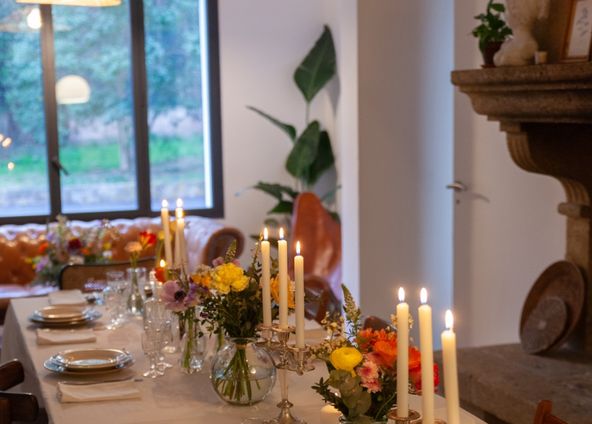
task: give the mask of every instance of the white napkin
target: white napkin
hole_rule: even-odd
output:
[[[49,300],[49,304],[54,306],[59,305],[78,305],[82,306],[87,304],[86,300],[81,291],[77,289],[73,290],[62,290],[53,292],[48,295]]]
[[[63,403],[86,402],[113,400],[135,399],[141,397],[141,393],[134,380],[125,380],[125,381],[91,384],[68,384],[64,382],[59,382],[57,394],[58,400]]]
[[[73,344],[78,343],[90,343],[96,341],[96,335],[92,329],[72,330],[59,330],[37,329],[37,344],[40,345]]]

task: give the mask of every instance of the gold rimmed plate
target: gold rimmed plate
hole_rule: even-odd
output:
[[[63,321],[82,320],[89,311],[80,307],[64,306],[47,306],[38,310],[34,311],[33,315],[39,319],[46,321]]]
[[[133,357],[126,351],[122,349],[81,349],[79,350],[69,350],[61,352],[51,357],[44,363],[44,367],[50,371],[62,374],[75,375],[82,375],[99,374],[115,372],[133,365]]]
[[[35,313],[29,317],[30,321],[36,324],[40,325],[44,327],[55,328],[65,328],[70,327],[81,326],[92,322],[98,319],[102,316],[100,312],[90,309],[85,311],[85,312],[81,317],[64,319],[62,320],[51,319],[47,319]]]

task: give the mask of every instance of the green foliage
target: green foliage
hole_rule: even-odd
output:
[[[253,106],[247,108],[263,117],[285,133],[293,144],[292,148],[285,162],[285,167],[288,173],[295,178],[298,184],[296,189],[272,183],[265,183],[259,182],[254,188],[272,196],[277,200],[277,204],[267,213],[272,214],[282,214],[291,215],[293,208],[293,201],[300,191],[310,191],[325,172],[334,167],[335,161],[329,134],[316,119],[309,123],[308,114],[310,104],[318,93],[333,77],[336,71],[336,58],[334,45],[330,29],[325,25],[322,34],[294,72],[294,80],[306,103],[306,127],[299,136],[295,126],[284,122]],[[325,200],[332,199],[332,195]],[[330,193],[335,191],[331,188]]]
[[[505,6],[501,3],[495,3],[494,0],[489,0],[485,12],[474,17],[482,23],[473,29],[472,35],[479,39],[479,49],[483,52],[487,44],[491,42],[502,42],[506,40],[506,38],[512,34],[512,30],[507,26],[501,15],[501,14],[505,12]]]
[[[345,313],[346,320],[348,321],[350,327],[350,331],[351,335],[357,335],[361,327],[361,310],[357,305],[351,293],[347,287],[342,283],[342,288],[344,296],[344,304],[343,308]]]
[[[307,103],[310,103],[316,95],[334,75],[336,71],[336,57],[334,45],[330,29],[325,24],[323,33],[310,51],[296,70],[294,74],[294,80],[304,97]]]

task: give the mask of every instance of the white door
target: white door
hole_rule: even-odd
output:
[[[455,88],[454,111],[455,164],[454,169],[455,179],[466,186],[468,190],[454,192],[454,303],[456,323],[460,345],[471,346],[515,342],[519,340],[518,326],[521,309],[527,293],[539,274],[551,263],[562,258],[564,253],[565,222],[556,212],[557,204],[564,199],[559,183],[548,177],[527,173],[513,163],[507,150],[505,134],[499,130],[499,123],[487,121],[485,117],[475,114],[466,95],[460,93]],[[455,69],[479,68],[481,61],[476,40],[469,34],[476,23],[473,17],[485,9],[486,0],[455,0]]]

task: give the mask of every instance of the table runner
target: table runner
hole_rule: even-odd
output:
[[[279,383],[265,401],[252,407],[231,406],[218,399],[210,384],[207,370],[195,375],[183,375],[176,369],[168,370],[165,376],[155,380],[145,379],[137,384],[142,394],[141,399],[74,404],[61,404],[57,399],[57,382],[66,378],[51,373],[43,368],[43,362],[51,355],[65,349],[90,347],[119,348],[125,347],[134,357],[136,362],[132,369],[137,375],[145,370],[146,364],[141,348],[141,320],[135,320],[116,330],[96,330],[97,342],[65,346],[37,345],[34,326],[27,319],[34,310],[47,305],[47,298],[14,299],[7,314],[5,325],[1,358],[2,362],[15,358],[21,360],[25,369],[26,380],[18,389],[34,393],[47,411],[51,422],[59,424],[82,423],[88,424],[99,423],[205,423],[207,419],[215,419],[216,424],[235,424],[248,417],[275,417],[278,411],[275,405],[280,399]],[[320,377],[326,375],[324,365],[319,363],[316,370],[301,377],[289,372],[290,398],[295,405],[293,413],[313,424],[318,423],[323,403],[319,395],[310,388]],[[443,398],[436,396],[436,416],[445,417],[445,406]],[[462,424],[484,423],[462,410]],[[415,409],[420,409],[421,397],[411,396],[411,406]]]

